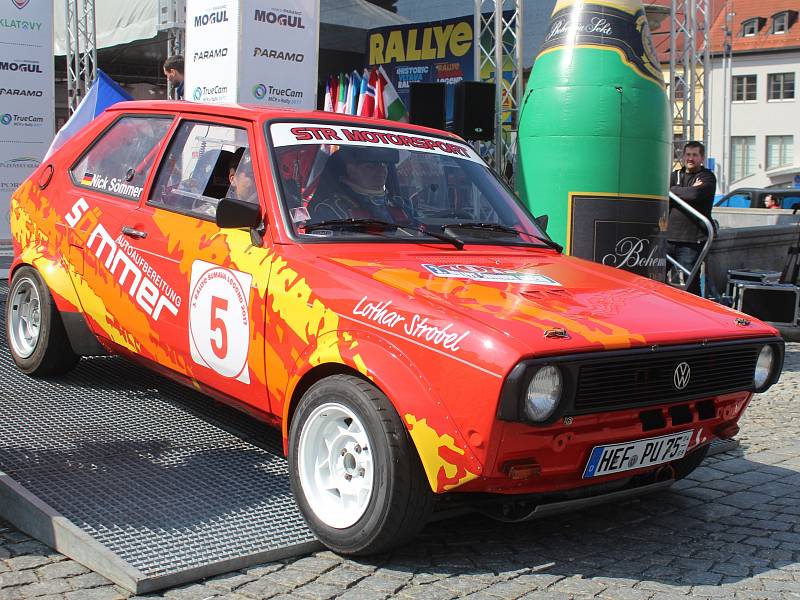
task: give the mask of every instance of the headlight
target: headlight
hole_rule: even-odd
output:
[[[754,386],[756,391],[761,391],[767,382],[772,372],[775,358],[775,353],[771,345],[765,345],[761,350],[758,357],[754,375]]]
[[[527,417],[532,421],[539,422],[547,420],[553,413],[561,397],[563,388],[563,382],[560,370],[554,366],[549,365],[539,368],[529,383],[525,400],[524,410]]]

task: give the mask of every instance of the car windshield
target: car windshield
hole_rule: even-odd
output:
[[[307,240],[344,241],[412,241],[422,243],[483,244],[553,246],[518,199],[495,177],[470,146],[455,140],[421,135],[413,132],[392,131],[336,124],[272,123],[269,128],[281,185],[283,207],[295,234]]]

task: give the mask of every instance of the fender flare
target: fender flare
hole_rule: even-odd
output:
[[[432,387],[407,355],[384,338],[363,330],[348,330],[344,332],[329,332],[317,338],[315,345],[307,347],[295,363],[294,371],[289,375],[282,415],[282,431],[285,449],[287,449],[289,422],[300,395],[298,391],[318,367],[329,365],[342,365],[342,370],[352,370],[369,380],[387,396],[406,426],[432,490],[438,493],[450,490],[476,478],[483,472],[483,466],[471,450],[442,402],[432,395]]]

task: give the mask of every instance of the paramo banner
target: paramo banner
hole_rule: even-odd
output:
[[[222,103],[253,103],[274,106],[312,109],[316,107],[319,19],[319,0],[190,0],[187,4],[187,37],[185,61],[185,99],[201,102]]]
[[[11,194],[40,163],[53,137],[54,129],[53,18],[53,5],[51,0],[0,0],[0,242],[10,241],[9,218],[9,205]]]

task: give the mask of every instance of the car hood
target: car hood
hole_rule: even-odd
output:
[[[330,263],[332,271],[345,270],[340,276],[355,287],[363,302],[379,303],[391,300],[394,307],[448,319],[457,325],[501,337],[523,354],[558,353],[580,350],[615,349],[654,344],[687,343],[704,340],[775,335],[774,329],[752,318],[747,326],[736,320],[740,313],[651,280],[590,262],[539,249],[494,248],[490,251],[396,251],[397,246],[386,245],[381,248],[388,255],[375,258],[374,246],[369,252],[357,249],[316,257]]]

